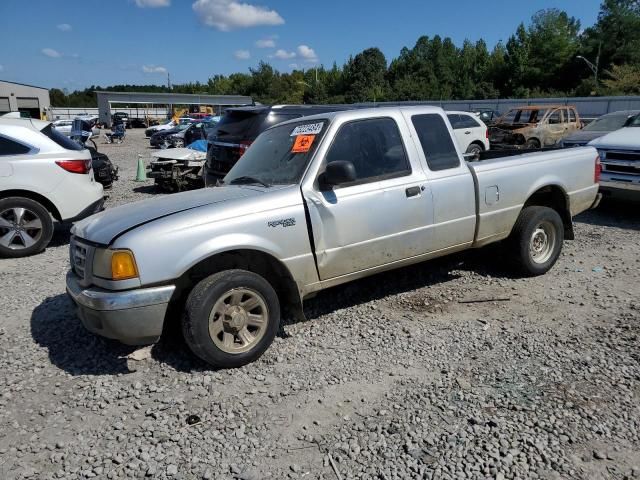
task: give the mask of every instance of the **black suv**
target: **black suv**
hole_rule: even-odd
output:
[[[216,129],[208,138],[206,162],[203,171],[203,177],[206,186],[215,186],[218,180],[225,176],[255,139],[266,129],[283,122],[300,117],[342,110],[370,107],[372,105],[355,105],[308,105],[240,107],[227,109]]]

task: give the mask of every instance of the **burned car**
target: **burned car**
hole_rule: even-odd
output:
[[[163,149],[150,155],[154,158],[150,163],[147,173],[147,178],[153,178],[157,188],[163,191],[170,192],[176,192],[204,187],[204,182],[202,176],[202,169],[206,159],[206,140],[201,139],[193,143],[186,148]]]
[[[582,123],[575,107],[562,105],[535,105],[514,108],[496,120],[495,124],[489,129],[489,138],[492,149],[536,149],[554,146],[563,138],[582,128]]]

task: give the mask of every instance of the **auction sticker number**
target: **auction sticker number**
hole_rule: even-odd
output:
[[[319,122],[319,123],[300,125],[294,128],[290,136],[311,135],[316,135],[320,133],[322,129],[324,124],[323,122]]]
[[[309,151],[312,145],[316,135],[300,135],[296,137],[294,144],[292,148],[292,153],[305,153]]]

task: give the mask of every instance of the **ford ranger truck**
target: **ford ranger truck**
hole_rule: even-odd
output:
[[[283,313],[303,318],[302,301],[318,291],[366,276],[456,252],[502,241],[523,275],[542,275],[558,260],[564,239],[573,239],[572,217],[597,202],[599,161],[595,148],[587,147],[525,154],[468,164],[463,158],[446,115],[441,108],[423,106],[364,109],[321,114],[281,123],[263,132],[224,178],[223,186],[142,201],[107,210],[73,226],[70,248],[71,269],[66,278],[67,290],[75,303],[82,323],[92,332],[130,344],[148,344],[158,340],[167,322],[179,321],[188,346],[198,356],[215,367],[239,367],[259,358],[274,340]]]

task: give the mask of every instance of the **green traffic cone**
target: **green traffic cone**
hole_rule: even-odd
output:
[[[146,170],[142,157],[142,155],[138,154],[137,173],[135,181],[138,182],[142,182],[147,180],[146,174]]]

